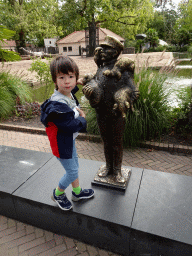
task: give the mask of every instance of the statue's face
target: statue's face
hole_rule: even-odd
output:
[[[112,60],[117,58],[119,54],[117,50],[111,47],[106,45],[102,45],[101,48],[100,52],[101,60],[104,62],[108,62]]]

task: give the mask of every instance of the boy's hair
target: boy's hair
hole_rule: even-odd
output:
[[[68,74],[70,72],[75,73],[76,77],[76,80],[78,80],[79,76],[79,69],[77,65],[74,60],[67,56],[59,56],[51,61],[50,65],[50,69],[52,77],[53,82],[56,83],[56,78],[58,73]]]

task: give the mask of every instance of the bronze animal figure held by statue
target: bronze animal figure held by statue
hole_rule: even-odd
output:
[[[99,177],[113,176],[117,182],[124,183],[125,179],[122,174],[121,170],[123,154],[123,135],[125,127],[125,121],[127,110],[133,108],[133,102],[137,99],[138,95],[134,83],[134,62],[127,58],[122,58],[118,60],[119,55],[123,49],[123,45],[114,37],[106,37],[105,42],[95,49],[94,59],[98,67],[97,73],[94,75],[86,75],[83,80],[83,92],[93,108],[95,108],[97,117],[97,121],[102,139],[104,143],[104,152],[106,161],[106,165],[101,167],[98,174]]]

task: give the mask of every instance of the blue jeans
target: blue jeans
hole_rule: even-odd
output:
[[[64,190],[74,181],[78,178],[78,172],[79,166],[77,153],[75,145],[75,140],[73,140],[73,149],[72,158],[70,159],[62,159],[57,157],[57,158],[60,162],[64,168],[66,172],[62,178],[60,179],[59,184],[59,188],[63,189]]]

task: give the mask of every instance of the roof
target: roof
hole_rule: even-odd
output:
[[[61,38],[58,42],[57,40],[57,44],[65,44],[72,43],[85,42],[85,30],[81,30],[83,31],[75,31],[62,39]],[[110,29],[103,28],[99,28],[99,41],[100,41],[104,40],[107,35],[116,37],[116,38],[122,42],[126,41],[125,40],[125,39],[109,30]]]
[[[4,42],[1,43],[1,47],[16,47],[16,44],[14,40],[8,40],[4,39]]]

